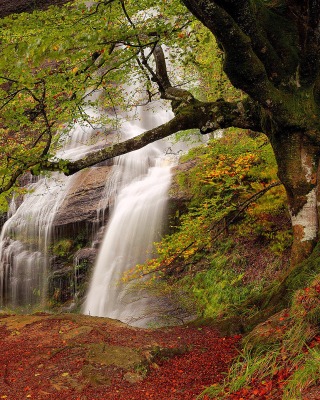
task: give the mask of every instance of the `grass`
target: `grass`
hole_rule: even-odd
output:
[[[281,396],[282,400],[297,400],[301,398],[301,393],[319,382],[320,356],[320,333],[319,319],[314,316],[320,315],[320,274],[303,290],[298,290],[293,297],[290,308],[275,315],[268,321],[257,326],[243,341],[244,346],[241,353],[230,369],[229,373],[222,385],[216,385],[208,388],[202,393],[201,397],[221,400],[228,397],[233,392],[242,395],[248,391],[260,393],[261,385],[265,385],[264,390],[269,387],[269,393],[272,387],[276,389]]]
[[[222,313],[223,310],[230,305],[236,305],[245,300],[248,296],[256,291],[258,292],[263,286],[263,281],[249,284],[242,283],[245,272],[237,273],[232,267],[235,261],[231,255],[226,256],[220,253],[210,257],[210,267],[206,270],[199,272],[193,276],[186,276],[181,280],[181,284],[185,291],[192,295],[200,306],[201,313],[203,317],[214,317]]]

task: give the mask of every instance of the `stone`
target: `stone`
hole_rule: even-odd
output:
[[[98,229],[100,224],[105,223],[109,212],[105,212],[105,221],[99,221],[98,216],[99,204],[103,195],[105,185],[111,170],[112,166],[100,166],[89,168],[79,172],[76,176],[72,186],[54,218],[53,227],[54,237],[73,237],[85,230],[92,232],[96,224]]]
[[[130,383],[135,383],[143,380],[143,376],[137,373],[136,373],[129,372],[124,375],[124,380],[128,381]]]
[[[131,348],[124,347],[118,346],[107,345],[104,343],[97,343],[89,345],[89,350],[86,355],[87,361],[91,363],[96,363],[103,364],[107,366],[112,365],[116,367],[121,368],[125,370],[132,369],[137,366],[145,363],[144,357],[135,350]]]

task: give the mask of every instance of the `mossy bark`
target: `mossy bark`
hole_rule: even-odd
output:
[[[288,202],[288,207],[291,218],[294,238],[291,255],[290,269],[292,269],[310,255],[318,240],[319,220],[318,210],[319,192],[318,177],[320,149],[305,133],[298,131],[289,135],[285,132],[279,135],[271,136],[271,140],[278,166],[278,175],[286,190]]]

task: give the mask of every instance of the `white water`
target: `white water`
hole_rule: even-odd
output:
[[[11,216],[3,226],[0,237],[0,306],[16,309],[20,306],[23,311],[30,311],[34,305],[45,307],[47,284],[47,274],[49,265],[48,256],[52,233],[52,224],[57,211],[67,194],[76,176],[67,177],[55,172],[50,178],[44,177],[37,178],[37,182],[28,184],[28,190],[32,192],[24,196],[22,204],[16,209],[14,199],[11,205]],[[94,130],[89,125],[83,126],[76,124],[69,133],[65,146],[56,156],[67,159],[77,159],[83,156],[90,150],[90,146],[84,145],[90,138]],[[87,110],[91,117],[96,117],[92,110]]]
[[[123,319],[140,315],[144,306],[144,301],[139,302],[139,313],[133,311],[137,311],[137,303],[127,304],[122,303],[123,287],[117,287],[116,283],[124,271],[144,261],[149,256],[146,251],[152,251],[152,243],[158,239],[166,206],[166,197],[171,177],[170,168],[163,155],[164,143],[154,143],[138,151],[130,153],[115,160],[111,175],[106,183],[105,194],[100,203],[100,214],[108,206],[114,208],[98,259],[91,287],[86,304],[85,312],[94,315],[106,316]],[[29,312],[35,307],[46,308],[46,302],[50,247],[52,243],[52,225],[56,214],[76,179],[76,175],[69,177],[56,173],[49,177],[34,178],[27,188],[32,191],[25,195],[20,207],[15,207],[15,199],[11,204],[11,215],[3,227],[0,238],[0,306]],[[66,159],[78,159],[91,150],[91,146],[85,145],[94,131],[91,127],[76,125],[68,132],[69,139],[57,156]],[[159,110],[155,113],[141,109],[140,114],[141,120],[137,122],[124,122],[121,129],[122,139],[135,136],[146,130],[165,122],[173,115],[168,112]]]
[[[115,203],[95,266],[92,280],[86,301],[83,309],[83,313],[92,315],[119,319],[127,322],[136,318],[142,317],[145,311],[146,299],[133,302],[133,296],[126,295],[126,286],[118,282],[124,272],[143,262],[152,255],[153,242],[159,239],[167,203],[167,193],[171,180],[170,163],[163,155],[164,144],[160,142],[149,145],[144,148],[120,157],[114,162],[112,178],[106,185],[105,202],[111,197],[115,197]],[[122,129],[124,136],[129,137],[135,136],[146,130],[166,122],[172,114],[158,110],[157,114],[141,111],[142,122],[124,123]]]

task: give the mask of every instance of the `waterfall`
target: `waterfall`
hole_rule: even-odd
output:
[[[171,180],[170,164],[163,154],[164,145],[161,141],[149,145],[144,148],[117,158],[113,167],[113,175],[106,187],[105,199],[115,196],[114,206],[94,269],[92,280],[82,313],[98,316],[114,318],[129,322],[144,315],[147,299],[141,299],[134,301],[134,295],[126,294],[127,285],[117,284],[123,273],[137,264],[145,262],[146,258],[151,257],[152,253],[153,242],[158,240],[167,203],[167,194]],[[168,112],[157,110],[156,114],[144,110],[140,112],[141,121],[131,123],[127,122],[122,125],[123,135],[130,138],[167,121],[172,116]]]
[[[112,208],[112,213],[94,271],[92,282],[85,306],[84,312],[94,315],[106,316],[123,319],[137,316],[137,303],[124,305],[122,300],[125,288],[117,286],[117,282],[124,271],[152,256],[152,243],[158,239],[166,207],[166,197],[171,178],[170,167],[164,155],[165,144],[158,141],[138,151],[116,158],[105,187],[105,191],[98,212],[102,217],[106,207]],[[48,277],[52,242],[52,226],[60,206],[77,180],[77,174],[67,177],[59,173],[55,173],[50,176],[33,177],[29,174],[25,179],[29,179],[28,192],[23,199],[13,199],[10,205],[9,217],[2,229],[0,237],[0,306],[23,312],[46,308]],[[87,145],[96,130],[90,125],[75,123],[64,138],[65,143],[56,155],[61,158],[76,160],[103,144]],[[122,123],[120,131],[122,139],[132,137],[168,121],[172,116],[171,112],[157,109],[150,110],[140,107],[138,113],[141,120],[128,122],[128,115],[121,115]],[[90,109],[85,110],[93,119],[98,116]],[[139,301],[140,312],[144,306],[144,301]]]
[[[47,276],[49,264],[48,254],[52,239],[52,223],[59,208],[73,183],[75,176],[67,177],[59,173],[55,173],[48,177],[29,177],[28,192],[24,197],[19,207],[15,207],[16,202],[13,198],[10,208],[10,217],[3,226],[0,237],[0,306],[21,311],[30,311],[35,307],[45,309],[47,286]],[[64,138],[65,144],[61,150],[57,153],[57,157],[74,160],[80,158],[93,148],[85,144],[96,130],[89,125],[76,123],[69,132],[68,136]],[[88,108],[87,113],[94,119],[97,114]]]

